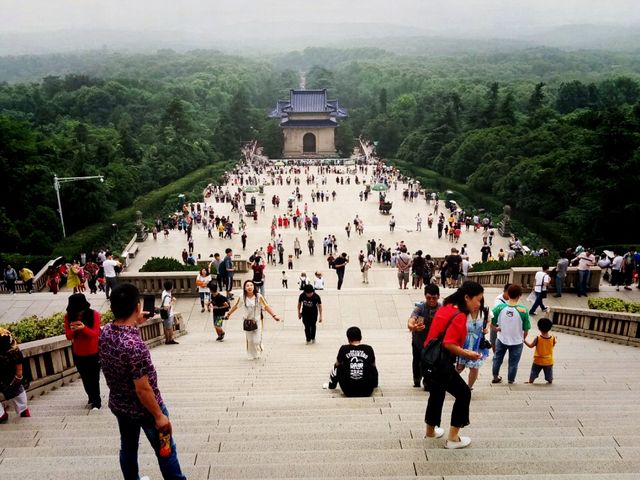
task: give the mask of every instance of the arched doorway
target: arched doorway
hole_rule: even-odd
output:
[[[316,138],[314,134],[312,133],[306,133],[303,137],[303,152],[306,153],[316,153]]]

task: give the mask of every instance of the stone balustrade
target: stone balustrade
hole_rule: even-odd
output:
[[[515,283],[521,285],[524,292],[529,292],[533,289],[535,282],[535,274],[540,271],[540,268],[534,267],[513,267],[508,270],[501,270],[482,272],[476,272],[470,271],[466,279],[471,281],[475,281],[486,287],[502,288],[507,283]],[[578,269],[571,266],[568,270],[563,286],[563,291],[570,292],[574,292],[577,290],[578,278]],[[591,269],[588,288],[589,291],[599,291],[599,287],[602,275],[602,271],[598,266]],[[555,289],[555,279],[553,276],[548,290],[552,291]]]
[[[582,336],[633,346],[640,346],[640,330],[638,326],[640,319],[640,314],[579,309],[559,307],[552,307],[550,316],[557,330]]]
[[[233,260],[232,260],[235,273],[246,273],[250,270],[250,266],[248,260],[240,258],[240,255],[235,255]],[[207,259],[203,259],[197,260],[197,265],[201,268],[208,268],[213,258],[209,258]]]
[[[72,354],[72,343],[63,335],[51,338],[23,343],[20,347],[24,357],[24,376],[31,380],[27,391],[30,398],[37,396],[79,378]],[[142,339],[151,348],[165,342],[162,319],[158,316],[147,321],[139,326]],[[184,322],[181,314],[176,312],[175,317],[176,337],[186,333]]]
[[[160,295],[163,290],[163,283],[168,280],[172,282],[174,287],[172,291],[175,295],[192,296],[197,296],[198,294],[196,283],[197,271],[184,271],[182,272],[126,272],[119,275],[119,281],[131,283],[137,287],[141,294],[147,294]],[[236,274],[233,281],[233,288],[241,288],[242,280]],[[216,274],[211,277],[216,279]]]
[[[47,278],[47,269],[54,264],[59,261],[63,257],[58,257],[47,262],[34,276],[33,287],[33,291],[40,291],[46,286]],[[27,293],[26,287],[22,281],[18,280],[16,283],[16,293]],[[0,293],[5,293],[9,291],[6,287],[6,284],[3,280],[0,284]]]

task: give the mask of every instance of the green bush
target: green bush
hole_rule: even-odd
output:
[[[590,309],[613,312],[617,312],[640,313],[640,302],[626,302],[622,299],[613,297],[605,297],[601,298],[593,297],[588,298],[588,305]]]
[[[159,272],[194,271],[198,271],[199,267],[196,265],[185,265],[174,258],[166,257],[152,257],[140,268],[139,272]]]
[[[549,265],[551,268],[555,266],[557,262],[557,258],[552,256],[543,257],[527,256],[518,256],[510,261],[500,261],[478,262],[473,264],[472,273],[501,270],[506,270],[515,267],[540,267],[545,264]]]
[[[59,312],[49,316],[40,318],[34,315],[29,317],[25,317],[17,322],[7,324],[3,326],[10,331],[18,343],[24,343],[53,337],[64,334],[64,320],[65,312]],[[113,320],[113,314],[110,310],[101,315],[101,324],[105,325]]]

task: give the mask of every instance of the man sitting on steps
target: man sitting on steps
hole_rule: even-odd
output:
[[[367,397],[371,395],[374,389],[378,387],[378,372],[375,363],[375,355],[372,347],[361,343],[362,337],[361,330],[355,326],[349,328],[346,333],[349,344],[340,347],[335,364],[330,375],[330,381],[322,386],[326,389],[335,389],[339,384],[346,397]]]

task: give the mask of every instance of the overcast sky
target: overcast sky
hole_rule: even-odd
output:
[[[4,32],[23,32],[96,28],[120,29],[140,31],[159,30],[181,30],[211,33],[212,29],[250,22],[298,22],[310,21],[316,23],[385,23],[418,27],[435,33],[488,32],[495,30],[495,34],[516,31],[522,28],[588,23],[607,24],[640,24],[640,0],[0,0],[0,23]]]

